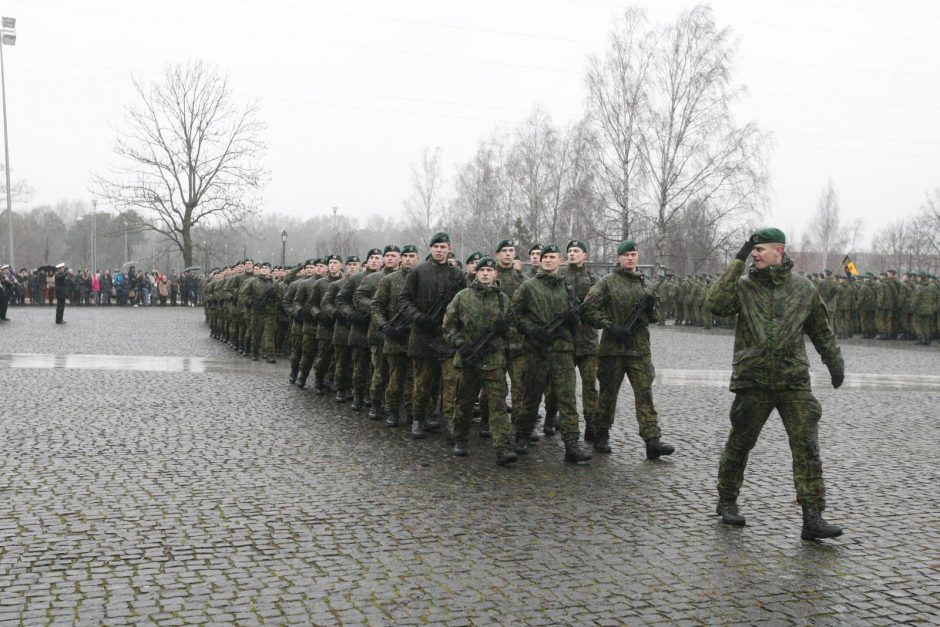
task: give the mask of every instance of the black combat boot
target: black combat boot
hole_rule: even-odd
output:
[[[324,380],[320,378],[316,378],[314,386],[314,393],[318,396],[322,396],[326,394],[326,386]]]
[[[335,401],[339,403],[342,403],[346,401],[346,396],[345,392],[339,389],[338,388],[335,397]]]
[[[648,460],[657,460],[661,456],[670,455],[675,451],[674,447],[665,443],[661,442],[659,437],[647,439],[646,442],[646,456]]]
[[[266,360],[268,364],[273,364],[277,362],[276,358],[273,355],[269,355]]]
[[[529,453],[528,445],[529,439],[527,435],[517,435],[515,442],[515,452],[520,455],[525,455]]]
[[[507,449],[505,450],[497,451],[496,456],[496,461],[498,465],[503,466],[507,466],[517,461],[518,457],[516,453],[511,450]]]
[[[609,444],[609,430],[604,429],[594,431],[595,434],[593,442],[593,447],[596,452],[607,454],[611,453],[612,450]]]
[[[398,410],[389,410],[386,418],[385,423],[387,427],[398,427],[400,423],[400,418]]]
[[[289,382],[292,384],[296,383],[299,371],[299,366],[292,365],[291,368],[289,378]]]
[[[369,409],[368,416],[369,420],[380,420],[381,418],[380,411],[377,406],[373,404]]]
[[[593,442],[595,439],[595,435],[596,433],[592,425],[586,425],[584,436],[584,441],[589,442]]]
[[[822,516],[822,510],[818,508],[804,505],[802,508],[803,512],[803,522],[801,538],[805,540],[811,540],[829,538],[835,538],[841,536],[843,532],[842,527],[828,523]]]
[[[741,526],[745,525],[745,517],[739,513],[738,508],[736,503],[732,501],[719,501],[715,512],[721,517],[722,523],[728,525]]]
[[[481,420],[481,421],[478,433],[479,437],[482,438],[487,439],[491,437],[491,432],[489,422],[488,420]]]
[[[438,432],[441,428],[441,424],[438,415],[433,415],[424,422],[424,427],[427,432],[434,433]]]
[[[252,353],[251,358],[252,361],[259,361],[260,356],[259,353],[255,352],[256,353]]]
[[[455,441],[453,445],[452,451],[454,456],[461,457],[465,457],[467,454],[466,442],[460,441]]]
[[[363,402],[361,396],[354,396],[350,406],[352,410],[356,411],[360,410],[363,406]]]
[[[414,416],[412,424],[412,432],[411,430],[412,439],[422,439],[426,438],[426,433],[424,427],[425,420]]]
[[[577,442],[565,443],[565,460],[566,462],[575,464],[589,461],[593,456],[588,452],[583,450]]]
[[[543,433],[547,436],[552,436],[556,433],[558,425],[558,417],[557,413],[550,414],[546,413],[543,424]]]

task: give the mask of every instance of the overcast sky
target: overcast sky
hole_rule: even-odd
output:
[[[373,214],[398,215],[410,187],[410,168],[426,145],[442,148],[447,174],[472,155],[479,140],[526,117],[537,104],[562,125],[580,119],[584,107],[583,77],[589,55],[602,53],[613,20],[627,4],[604,0],[344,1],[258,0],[135,2],[112,0],[7,0],[2,14],[17,18],[17,43],[4,49],[11,162],[14,180],[25,179],[36,192],[29,206],[88,197],[89,173],[106,168],[122,106],[135,100],[130,77],[159,81],[166,64],[202,59],[227,73],[238,99],[259,99],[270,145],[267,162],[273,177],[264,194],[266,210],[301,216],[330,213],[330,207],[364,219]],[[934,0],[715,0],[711,5],[719,25],[730,26],[740,41],[737,78],[750,92],[737,109],[740,121],[753,120],[773,135],[771,214],[765,219],[794,235],[804,230],[825,184],[832,177],[846,218],[863,217],[866,243],[879,227],[920,207],[926,192],[940,185],[940,3]],[[669,21],[693,3],[661,0],[644,3],[652,20]]]

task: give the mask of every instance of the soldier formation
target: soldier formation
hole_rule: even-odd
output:
[[[771,410],[778,408],[791,435],[796,486],[804,511],[804,538],[836,537],[842,530],[822,520],[823,490],[815,428],[821,411],[810,390],[802,337],[809,333],[833,373],[833,386],[841,385],[842,363],[827,311],[845,312],[843,293],[859,294],[879,283],[893,295],[874,298],[874,315],[885,338],[908,337],[921,328],[928,343],[936,332],[938,291],[935,278],[910,276],[893,292],[890,273],[880,282],[868,277],[859,281],[791,275],[792,264],[777,242],[776,258],[753,266],[742,278],[746,256],[784,238],[777,229],[756,233],[723,276],[663,277],[652,286],[638,269],[639,251],[630,239],[618,245],[615,269],[601,278],[587,267],[588,245],[581,241],[533,246],[527,251],[530,267],[525,273],[515,242],[504,239],[491,254],[472,253],[464,270],[454,257],[447,232],[434,234],[423,262],[415,245],[369,250],[365,257],[329,255],[286,268],[246,261],[210,273],[204,288],[206,317],[212,335],[247,357],[275,362],[278,354],[289,355],[289,383],[320,396],[329,395],[391,428],[409,425],[412,439],[421,440],[443,428],[454,456],[467,456],[474,415],[479,415],[478,437],[490,440],[499,466],[512,465],[538,440],[537,423],[546,437],[561,434],[567,463],[587,463],[593,453],[611,453],[610,434],[624,377],[633,388],[638,431],[649,461],[674,453],[674,447],[663,441],[652,393],[654,375],[648,326],[674,319],[676,325],[738,327],[733,383],[732,430],[720,467],[718,512],[726,524],[745,524],[736,504],[747,456]],[[767,318],[767,308],[755,304],[779,286],[793,307]],[[835,321],[841,338],[865,329],[865,316],[845,316],[849,322]],[[754,329],[770,330],[781,346],[771,347]],[[577,403],[577,370],[581,379],[581,408]],[[862,310],[857,297],[848,311]],[[749,360],[754,372],[739,365]]]

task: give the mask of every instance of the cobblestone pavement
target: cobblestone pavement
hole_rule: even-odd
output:
[[[678,452],[665,462],[645,462],[635,427],[630,389],[624,390],[612,440],[615,451],[584,466],[565,466],[558,437],[541,442],[511,470],[496,467],[488,441],[471,438],[469,458],[452,458],[440,436],[416,444],[403,429],[388,429],[332,401],[288,385],[286,364],[252,363],[209,338],[198,309],[67,309],[67,325],[55,326],[50,308],[10,308],[11,322],[0,326],[0,371],[4,396],[0,418],[0,623],[44,623],[555,624],[937,624],[940,614],[940,392],[910,375],[940,375],[940,352],[854,342],[845,349],[850,374],[895,374],[896,389],[879,388],[863,377],[839,391],[817,386],[824,413],[820,434],[828,488],[828,519],[846,528],[844,537],[823,543],[801,541],[785,434],[778,420],[770,420],[751,459],[741,500],[748,526],[725,528],[714,514],[716,463],[727,432],[731,394],[713,378],[682,377],[679,370],[730,371],[731,334],[653,328],[654,360],[664,379],[654,390],[665,436]],[[116,358],[67,356],[155,356],[109,368]],[[813,369],[826,380],[817,357]]]

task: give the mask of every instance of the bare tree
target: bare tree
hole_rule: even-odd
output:
[[[639,181],[642,175],[643,163],[638,153],[643,111],[646,103],[646,87],[655,49],[652,38],[645,29],[645,16],[641,9],[630,8],[609,35],[609,44],[604,58],[592,57],[586,79],[587,95],[587,124],[590,129],[596,169],[594,179],[596,190],[606,209],[603,224],[595,225],[599,234],[614,241],[634,236],[635,214],[638,210]]]
[[[822,268],[829,268],[833,258],[839,257],[847,251],[853,230],[860,231],[860,222],[854,229],[844,224],[842,220],[838,197],[831,178],[820,196],[816,212],[810,222],[808,237],[812,245],[820,255]]]
[[[95,194],[105,202],[120,209],[135,209],[142,217],[132,228],[159,232],[177,245],[187,266],[193,263],[193,228],[209,228],[219,225],[235,226],[258,211],[258,195],[269,174],[259,162],[267,146],[261,137],[267,125],[257,119],[257,103],[239,107],[233,103],[227,79],[200,61],[183,66],[167,67],[163,83],[146,85],[135,79],[134,85],[139,97],[138,106],[126,106],[127,128],[119,132],[114,151],[118,159],[110,174],[96,176],[94,182]]]
[[[645,111],[637,153],[643,164],[645,204],[649,209],[649,219],[655,233],[655,262],[661,262],[677,234],[677,225],[687,204],[694,202],[707,205],[719,216],[725,219],[761,210],[767,179],[763,169],[766,138],[754,123],[737,126],[730,108],[744,89],[732,84],[735,47],[729,29],[717,29],[709,7],[699,6],[679,16],[677,21],[659,30],[655,38],[657,54],[648,78],[647,96],[641,101]]]
[[[427,242],[442,220],[445,202],[444,195],[444,187],[445,183],[441,163],[441,149],[438,147],[433,150],[425,146],[420,162],[412,165],[412,193],[404,202],[406,219],[414,236],[421,242]]]
[[[914,233],[909,219],[897,219],[882,229],[875,235],[872,246],[875,251],[882,254],[886,263],[891,265],[899,271],[904,263],[909,260]]]

